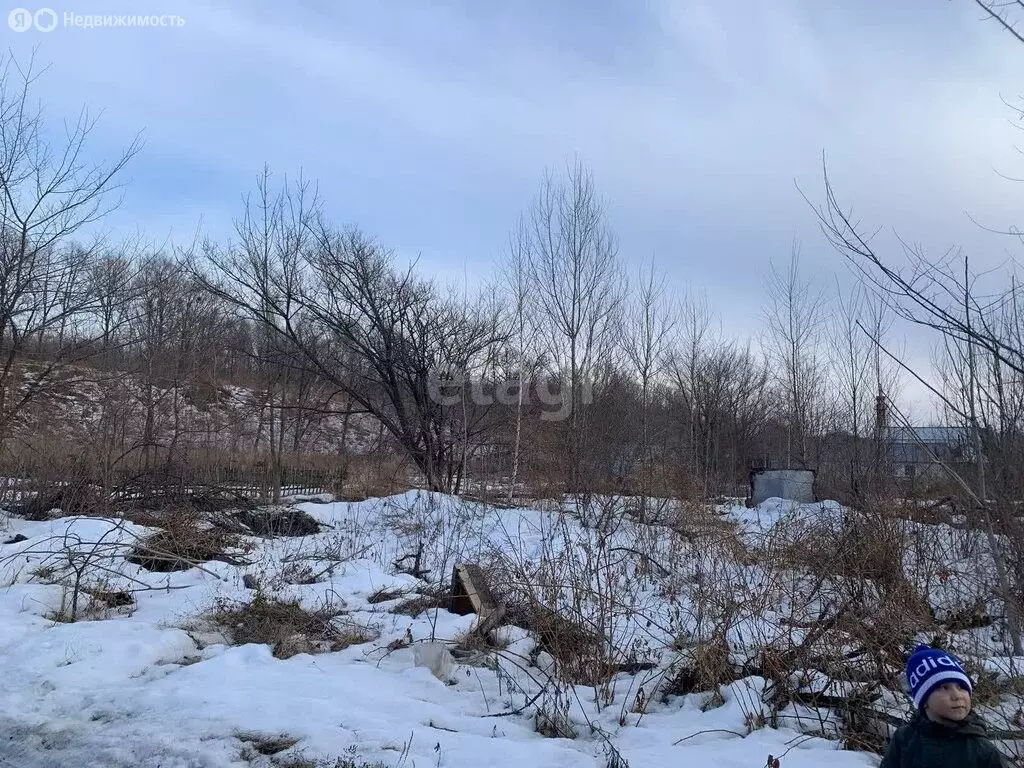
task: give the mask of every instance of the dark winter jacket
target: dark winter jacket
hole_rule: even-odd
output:
[[[962,724],[956,727],[933,722],[922,712],[917,714],[911,722],[899,728],[890,743],[886,754],[879,768],[1005,768],[999,752],[987,736],[987,729],[982,719],[972,712]]]

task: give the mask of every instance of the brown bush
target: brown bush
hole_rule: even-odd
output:
[[[407,615],[414,618],[428,611],[439,608],[447,610],[450,606],[451,596],[440,590],[435,593],[424,593],[413,595],[390,609],[390,613]]]
[[[275,657],[284,659],[302,653],[321,653],[339,651],[351,646],[371,641],[377,636],[366,627],[354,624],[339,627],[334,624],[335,614],[328,609],[310,611],[302,607],[298,600],[281,600],[258,593],[251,602],[238,604],[224,603],[210,618],[228,632],[233,643],[238,645],[251,644],[264,644],[270,646]]]
[[[258,536],[290,536],[297,537],[314,535],[320,532],[322,527],[312,516],[296,508],[279,508],[275,509],[244,509],[234,517]]]
[[[408,461],[403,457],[374,454],[363,456],[352,456],[347,459],[347,470],[344,478],[340,480],[334,489],[335,497],[347,501],[361,501],[368,498],[385,497],[404,492],[411,488],[411,472]]]
[[[772,548],[773,555],[781,558],[783,563],[792,567],[805,568],[817,575],[869,580],[888,585],[898,585],[907,581],[903,569],[903,554],[909,546],[900,519],[882,514],[870,514],[848,511],[841,522],[830,519],[807,522],[782,535],[788,540]]]
[[[259,755],[270,756],[289,749],[297,744],[299,739],[284,735],[270,736],[257,733],[238,733],[235,737],[247,745]]]
[[[78,477],[58,485],[39,485],[32,496],[23,501],[8,505],[7,509],[11,514],[33,521],[47,520],[49,512],[60,509],[62,516],[104,516],[109,513],[110,506],[100,489],[88,483],[84,477]]]
[[[177,508],[167,515],[162,522],[165,528],[140,542],[126,557],[127,561],[151,571],[164,572],[187,570],[200,563],[217,560],[237,565],[246,565],[241,559],[228,554],[227,550],[240,545],[237,537],[208,526],[193,509]]]
[[[538,646],[549,653],[556,660],[558,675],[561,679],[572,684],[595,686],[610,679],[617,670],[601,637],[537,602],[533,602],[509,608],[505,620],[509,623],[531,631],[537,636]]]
[[[367,598],[367,603],[372,604],[387,602],[400,598],[406,594],[405,590],[395,589],[379,588]]]

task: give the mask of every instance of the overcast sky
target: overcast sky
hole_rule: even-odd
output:
[[[317,3],[82,0],[72,6],[50,5],[59,15],[150,13],[182,16],[182,27],[5,31],[19,60],[32,52],[50,68],[36,91],[53,120],[75,115],[84,104],[104,111],[90,147],[97,157],[114,155],[142,130],[146,148],[131,164],[126,201],[109,223],[116,231],[140,230],[152,240],[190,241],[202,216],[204,232],[225,235],[261,167],[315,178],[334,220],[358,225],[441,279],[478,283],[489,275],[518,213],[527,205],[544,171],[577,156],[591,167],[631,270],[653,256],[679,292],[690,285],[708,291],[729,332],[756,333],[763,304],[763,277],[770,259],[785,261],[795,237],[801,239],[804,265],[825,282],[842,266],[823,240],[795,184],[819,197],[823,150],[839,194],[871,226],[883,226],[936,251],[962,244],[978,263],[999,263],[1012,254],[1011,243],[980,231],[967,214],[997,227],[1019,224],[1023,188],[996,175],[1024,176],[1023,137],[1003,101],[1024,93],[1024,48],[982,18],[971,0],[825,3],[818,0],[488,2],[347,1]]]

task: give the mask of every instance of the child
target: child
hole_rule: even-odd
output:
[[[906,673],[911,695],[917,711],[910,723],[899,728],[891,742],[879,768],[1003,768],[1002,756],[988,738],[985,724],[971,708],[972,682],[958,661],[945,652],[921,644],[907,662]]]

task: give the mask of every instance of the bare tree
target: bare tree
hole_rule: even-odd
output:
[[[86,145],[96,121],[85,110],[69,128],[60,146],[48,141],[42,110],[33,107],[30,96],[38,75],[31,60],[24,70],[8,57],[0,62],[0,441],[9,436],[13,419],[46,388],[62,367],[95,351],[90,339],[95,330],[88,322],[97,305],[96,294],[86,278],[96,257],[96,247],[84,248],[71,240],[85,226],[97,222],[118,203],[110,198],[117,176],[140,147],[137,141],[110,164],[93,164],[87,161]],[[30,364],[32,376],[23,375]]]
[[[780,383],[786,395],[788,418],[786,461],[790,467],[794,463],[807,468],[809,459],[809,441],[816,427],[818,401],[823,375],[820,357],[820,345],[825,315],[824,294],[800,274],[798,248],[795,244],[787,269],[783,273],[772,265],[767,284],[769,304],[766,314],[768,330],[766,345],[770,357],[777,367]]]
[[[872,389],[872,364],[874,353],[872,342],[861,330],[858,324],[865,316],[865,297],[863,289],[859,285],[850,293],[837,285],[836,294],[836,311],[828,330],[828,340],[833,353],[832,363],[843,407],[843,425],[857,440],[870,429],[868,420],[873,411],[871,404],[874,393]]]
[[[304,248],[313,241],[305,227],[320,207],[315,191],[307,202],[307,186],[301,179],[297,182],[295,195],[275,194],[271,187],[271,172],[265,165],[257,181],[256,196],[248,195],[241,218],[235,224],[239,254],[250,267],[257,282],[256,290],[248,293],[256,323],[249,354],[262,388],[259,397],[258,422],[254,443],[254,454],[266,447],[269,453],[268,477],[274,502],[280,498],[282,475],[282,457],[287,426],[285,405],[291,382],[289,359],[290,341],[282,331],[282,321],[275,317],[277,303],[302,287],[302,278],[296,268]],[[272,285],[274,278],[285,280],[283,285]]]
[[[1016,280],[1010,280],[1010,288],[983,292],[978,285],[978,277],[970,272],[966,258],[959,269],[960,253],[951,251],[936,259],[901,240],[904,266],[882,257],[872,244],[872,237],[839,202],[824,168],[824,203],[814,205],[823,233],[873,290],[905,321],[940,333],[946,356],[939,369],[947,386],[944,393],[904,363],[900,366],[932,392],[946,408],[972,435],[976,457],[976,473],[973,486],[953,467],[943,464],[948,476],[973,500],[975,511],[986,531],[1002,597],[1006,602],[1007,621],[1015,656],[1023,651],[1018,604],[1023,571],[1017,566],[1015,595],[1012,591],[1005,556],[993,532],[995,520],[1010,533],[1008,539],[1017,551],[1013,560],[1020,563],[1018,521],[1014,508],[1021,489],[1018,483],[994,489],[988,481],[987,461],[1020,444],[1020,429],[1014,418],[1014,384],[1024,378],[1024,338],[1020,333],[1020,295]],[[1018,26],[1024,3],[1020,0],[973,0],[980,10],[1020,42],[1024,42]],[[989,425],[981,425],[988,412],[996,414]],[[1020,238],[1018,229],[1007,233]],[[992,438],[998,433],[1003,446]]]
[[[687,467],[697,486],[690,490],[704,497],[709,494],[730,492],[745,479],[750,467],[763,462],[770,398],[768,370],[749,342],[724,339],[716,329],[706,295],[687,297],[680,306],[679,335],[671,352],[669,369],[683,453]]]
[[[213,355],[213,350],[220,340],[219,330],[224,314],[223,304],[214,296],[207,292],[186,273],[182,273],[173,259],[163,253],[144,258],[132,289],[131,332],[126,369],[135,384],[128,389],[138,395],[142,426],[136,447],[140,450],[143,468],[150,473],[160,465],[166,470],[185,463],[185,455],[191,434],[196,429],[189,406]]]
[[[535,320],[531,311],[532,301],[530,293],[530,262],[531,236],[526,220],[521,216],[510,235],[508,251],[502,267],[503,291],[508,297],[514,327],[516,392],[515,421],[512,456],[512,467],[508,493],[509,504],[513,500],[519,478],[521,460],[525,386],[528,367],[535,370],[537,366],[528,364],[527,358],[536,343],[537,330]]]
[[[885,436],[877,430],[884,427],[884,418],[879,425],[879,397],[884,404],[897,395],[898,369],[882,351],[881,345],[886,342],[892,326],[892,317],[880,300],[858,283],[853,289],[836,286],[835,310],[827,334],[831,355],[832,375],[837,394],[836,425],[841,433],[850,435],[850,449],[844,452],[851,492],[857,495],[863,490],[863,482],[870,474],[875,484],[879,482],[881,451]]]
[[[1021,642],[1018,626],[1019,611],[1011,592],[1011,574],[1018,587],[1024,582],[1024,535],[1017,513],[1023,477],[1020,469],[1024,456],[1024,378],[1008,375],[998,358],[980,348],[970,339],[961,340],[942,335],[939,354],[934,363],[940,382],[940,394],[947,422],[960,427],[960,461],[946,465],[946,470],[965,486],[969,483],[976,491],[971,495],[977,504],[978,521],[986,530],[1010,624],[1011,637],[1018,650]],[[987,315],[974,315],[970,298],[977,288],[978,275],[972,275],[965,257],[961,286],[966,301],[963,309],[966,326],[983,328],[1019,346],[1019,304],[1016,298],[1016,280],[1012,279],[1007,302]],[[1001,542],[994,536],[996,532],[1005,534],[1009,552],[1008,558]]]
[[[358,230],[338,231],[328,225],[307,185],[301,182],[274,195],[264,183],[258,189],[257,211],[270,211],[268,225],[253,242],[243,236],[240,243],[224,251],[208,243],[203,265],[190,260],[191,270],[205,285],[269,335],[292,346],[301,364],[338,388],[355,405],[351,410],[373,414],[413,461],[433,491],[458,490],[468,440],[476,438],[475,428],[458,417],[466,412],[466,389],[490,347],[506,336],[497,328],[497,317],[455,297],[445,295],[431,283],[415,277],[412,267],[402,272],[395,268],[393,255]]]
[[[705,490],[708,483],[707,469],[699,459],[698,414],[701,410],[701,395],[703,390],[699,383],[712,341],[711,334],[711,311],[706,294],[699,297],[688,295],[681,303],[679,312],[681,333],[677,346],[671,353],[671,370],[677,394],[681,397],[685,416],[683,441],[688,449],[691,472],[695,474],[700,473]]]
[[[624,352],[632,367],[631,373],[639,378],[641,398],[641,419],[639,457],[641,464],[641,518],[646,518],[650,481],[648,466],[651,460],[650,403],[652,388],[668,363],[670,335],[674,327],[675,321],[671,314],[666,296],[664,275],[657,275],[653,258],[648,267],[640,270],[636,292],[626,311],[626,329],[623,335]]]
[[[1008,343],[983,325],[971,326],[963,311],[965,302],[973,315],[980,317],[988,316],[992,310],[1007,301],[1008,296],[1002,293],[978,295],[964,288],[957,264],[958,253],[951,250],[938,259],[929,258],[919,247],[900,241],[905,266],[899,266],[880,257],[870,243],[870,237],[862,233],[860,224],[839,204],[826,169],[823,174],[825,187],[823,204],[814,206],[823,232],[831,244],[848,262],[865,283],[877,291],[881,299],[900,319],[962,341],[968,339],[998,359],[1007,368],[1019,374],[1024,372],[1024,351]]]
[[[341,379],[352,396],[386,425],[423,473],[431,490],[458,491],[465,441],[476,436],[456,420],[463,409],[467,390],[488,350],[506,334],[498,330],[496,316],[483,313],[481,306],[465,305],[456,297],[442,295],[434,285],[417,278],[410,269],[400,273],[393,269],[390,255],[359,232],[336,233],[322,227],[317,233],[318,246],[310,262],[315,277],[314,292],[303,300],[303,308],[325,332],[335,349],[352,357],[354,379]]]
[[[911,323],[937,331],[947,347],[959,351],[953,358],[961,384],[967,387],[961,398],[951,399],[904,363],[902,367],[930,390],[974,434],[978,470],[973,486],[955,467],[941,463],[947,474],[972,500],[974,518],[985,528],[1003,599],[1007,606],[1007,618],[1015,654],[1024,648],[1017,605],[1023,573],[1017,575],[1016,589],[1011,585],[1006,558],[993,531],[996,521],[1012,530],[1017,525],[1015,514],[1000,516],[1001,503],[990,504],[990,489],[985,481],[985,447],[978,421],[979,378],[978,359],[985,358],[998,378],[1024,375],[1024,349],[1015,330],[1020,296],[1014,281],[1008,290],[985,293],[978,288],[978,276],[971,273],[966,260],[959,269],[960,252],[949,252],[939,259],[930,259],[919,249],[900,241],[907,266],[901,267],[881,258],[850,213],[841,208],[826,171],[824,175],[826,201],[815,209],[825,236],[861,277],[898,316]],[[1008,537],[1015,545],[1023,539],[1020,535]]]
[[[1020,20],[1019,15],[1024,14],[1024,0],[974,0],[975,4],[984,11],[986,18],[993,20],[1020,42],[1024,43],[1024,36],[1019,29]]]
[[[124,342],[123,332],[130,321],[130,307],[138,274],[138,266],[130,255],[124,252],[101,252],[91,268],[88,277],[91,292],[95,295],[95,315],[98,326],[99,353],[105,358],[116,352]],[[108,366],[112,360],[103,360]]]
[[[614,332],[621,308],[625,281],[618,262],[615,237],[605,220],[605,208],[597,193],[591,172],[579,162],[568,167],[564,180],[547,173],[529,212],[528,221],[529,232],[528,265],[532,302],[531,311],[541,329],[548,354],[563,379],[563,392],[569,392],[568,445],[569,461],[568,484],[573,492],[580,491],[582,467],[581,453],[586,389],[598,372],[600,362],[608,360],[615,341]]]

